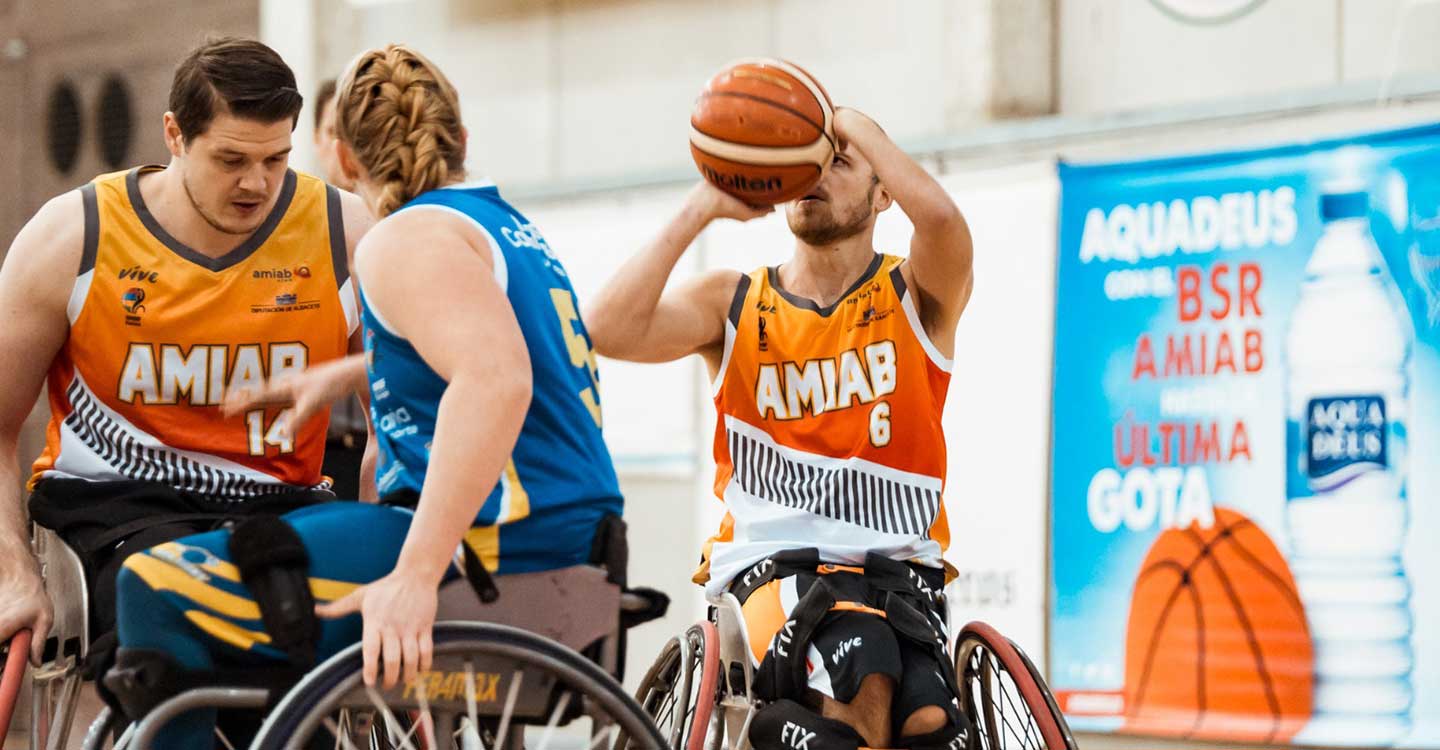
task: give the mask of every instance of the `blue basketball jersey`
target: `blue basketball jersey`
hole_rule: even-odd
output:
[[[533,387],[532,401],[508,465],[477,516],[476,527],[516,524],[514,529],[533,528],[548,535],[560,530],[578,551],[582,542],[587,549],[595,523],[606,513],[621,513],[622,501],[612,461],[602,437],[598,377],[589,337],[579,316],[577,299],[565,270],[535,226],[502,199],[494,185],[466,185],[428,191],[406,204],[399,211],[446,211],[466,217],[490,244],[497,281],[508,297],[529,350]],[[448,383],[426,364],[408,341],[398,336],[363,294],[362,307],[373,419],[380,450],[377,483],[381,496],[400,490],[419,492],[424,483],[439,403]],[[555,538],[524,540],[539,552]]]

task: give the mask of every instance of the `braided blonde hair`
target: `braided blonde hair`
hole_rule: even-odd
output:
[[[380,186],[377,213],[382,218],[420,194],[464,178],[464,139],[457,93],[438,68],[421,54],[403,45],[392,44],[364,52],[352,65],[339,86],[336,102],[336,129],[338,138],[349,146],[374,183]]]

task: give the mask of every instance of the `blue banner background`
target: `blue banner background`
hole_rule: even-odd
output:
[[[1362,180],[1371,202],[1370,225],[1415,327],[1410,389],[1408,495],[1411,515],[1404,559],[1412,587],[1414,702],[1402,734],[1367,738],[1363,727],[1313,726],[1294,739],[1302,743],[1371,744],[1378,740],[1404,746],[1440,747],[1440,645],[1431,634],[1440,628],[1440,546],[1423,542],[1440,534],[1440,462],[1433,461],[1440,443],[1440,329],[1433,325],[1427,289],[1440,287],[1428,258],[1440,265],[1440,125],[1276,148],[1129,163],[1081,166],[1062,164],[1053,402],[1050,678],[1058,694],[1123,690],[1127,619],[1138,568],[1164,524],[1159,519],[1143,528],[1096,529],[1087,505],[1087,493],[1097,472],[1118,467],[1114,440],[1116,425],[1160,423],[1163,390],[1213,387],[1221,397],[1213,418],[1225,434],[1237,419],[1246,425],[1250,460],[1200,464],[1214,505],[1238,509],[1257,523],[1288,558],[1286,503],[1285,338],[1308,260],[1321,233],[1320,196],[1326,185],[1347,176]],[[1276,206],[1293,190],[1293,227],[1274,215],[1265,241],[1205,252],[1175,252],[1130,260],[1105,259],[1103,249],[1122,249],[1130,240],[1108,233],[1096,242],[1094,210],[1113,222],[1117,208],[1238,193],[1259,195],[1265,190]],[[1123,280],[1172,279],[1178,266],[1199,266],[1207,312],[1212,301],[1209,271],[1216,263],[1230,264],[1229,285],[1233,291],[1240,263],[1258,263],[1263,275],[1258,297],[1261,316],[1178,323],[1176,295],[1113,299],[1105,293]],[[1138,336],[1150,335],[1158,369],[1163,369],[1167,334],[1207,334],[1212,341],[1223,330],[1232,333],[1239,372],[1204,376],[1132,379]],[[1244,330],[1259,330],[1264,368],[1248,375],[1240,363]],[[1092,710],[1071,713],[1075,729],[1121,729],[1123,718]],[[1177,720],[1173,735],[1227,737],[1223,730],[1196,730],[1194,724]]]

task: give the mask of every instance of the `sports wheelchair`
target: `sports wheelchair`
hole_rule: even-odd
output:
[[[651,591],[623,591],[602,566],[582,565],[554,571],[495,577],[499,602],[483,604],[467,579],[452,580],[440,589],[432,668],[412,681],[387,690],[363,685],[359,643],[334,655],[295,681],[293,673],[250,669],[215,673],[214,684],[182,691],[121,731],[122,720],[107,706],[90,726],[83,739],[84,750],[146,750],[169,720],[194,709],[259,709],[266,717],[249,747],[266,750],[323,748],[379,750],[611,748],[622,734],[628,746],[659,749],[667,746],[652,722],[615,679],[622,656],[624,628],[663,614],[664,596]],[[33,540],[56,615],[41,667],[34,669],[29,750],[60,750],[68,746],[89,647],[87,591],[81,559],[52,532],[36,526]],[[12,640],[8,654],[0,662],[0,739],[9,720],[26,663],[28,632]],[[215,747],[235,750],[231,740],[217,727]]]
[[[709,616],[669,641],[642,680],[635,697],[660,730],[671,750],[750,750],[749,729],[760,703],[749,697],[755,671],[740,601],[729,592],[710,600]],[[954,656],[961,709],[975,730],[969,746],[981,750],[1076,750],[1076,744],[1055,699],[1037,669],[1021,649],[984,622],[972,622],[962,627],[950,651]],[[645,737],[632,739],[622,735],[617,748],[647,746]]]

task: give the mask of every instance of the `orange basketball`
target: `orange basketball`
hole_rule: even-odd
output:
[[[1313,646],[1301,601],[1287,563],[1264,531],[1235,510],[1215,508],[1215,524],[1207,530],[1192,524],[1189,528],[1162,531],[1147,554],[1136,581],[1128,623],[1124,691],[1127,730],[1135,733],[1214,737],[1246,742],[1284,743],[1293,737],[1311,716],[1314,684]]]
[[[833,107],[823,87],[799,66],[777,59],[744,60],[726,68],[708,82],[691,112],[691,153],[703,176],[717,187],[751,205],[771,205],[797,199],[813,188],[834,155]]]

